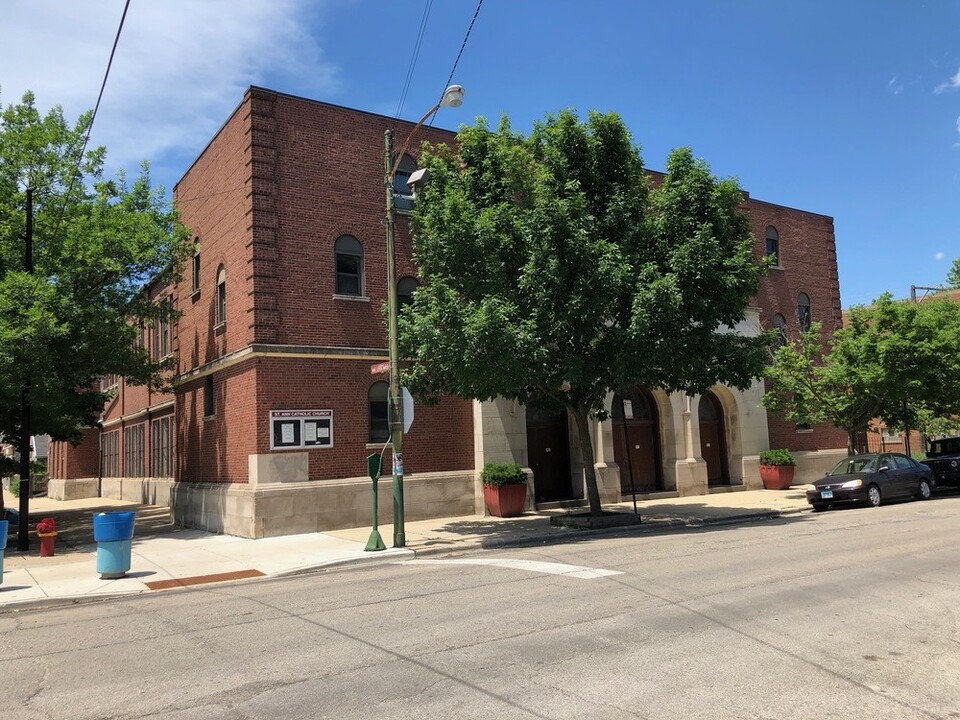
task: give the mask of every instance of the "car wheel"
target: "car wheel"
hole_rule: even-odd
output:
[[[932,493],[932,489],[930,483],[927,479],[921,479],[918,488],[918,493],[917,497],[922,500],[926,500],[930,498]]]
[[[812,505],[813,512],[823,512],[828,508],[828,504],[822,503],[816,503]]]
[[[872,483],[868,488],[867,492],[866,503],[868,507],[879,507],[882,500],[881,494],[878,486]]]

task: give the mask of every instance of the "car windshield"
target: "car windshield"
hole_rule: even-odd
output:
[[[859,456],[857,457],[849,457],[839,462],[827,475],[842,475],[863,472],[871,472],[876,468],[877,457],[870,457]]]
[[[960,454],[960,438],[952,438],[948,439],[935,441],[931,444],[930,455],[953,454]]]

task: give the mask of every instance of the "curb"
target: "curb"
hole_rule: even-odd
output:
[[[652,517],[636,525],[591,529],[554,528],[555,532],[516,538],[493,538],[486,540],[470,540],[447,542],[435,541],[435,545],[414,549],[417,558],[480,550],[551,545],[597,537],[611,537],[650,534],[663,531],[694,530],[709,527],[778,519],[783,516],[808,512],[809,508],[798,507],[784,510],[766,510],[715,518]]]
[[[323,562],[268,574],[252,580],[261,581],[272,578],[287,578],[333,570],[402,562],[413,559],[490,550],[554,545],[606,537],[623,537],[675,531],[690,530],[768,520],[808,512],[809,508],[798,507],[782,510],[764,510],[714,518],[652,516],[638,524],[594,529],[578,529],[547,526],[548,532],[529,536],[448,541],[436,540],[423,547],[389,548],[383,551]],[[0,616],[25,610],[43,610],[134,597],[143,597],[155,594],[145,589],[125,592],[88,595],[35,598],[0,604]],[[230,580],[207,584],[201,587],[213,587],[236,583],[241,580]],[[190,589],[191,585],[177,590]]]

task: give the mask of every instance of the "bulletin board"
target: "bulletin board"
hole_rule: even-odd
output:
[[[270,414],[270,446],[271,450],[333,448],[333,410],[272,410]]]

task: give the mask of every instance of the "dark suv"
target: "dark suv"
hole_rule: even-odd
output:
[[[927,459],[923,462],[934,472],[938,485],[960,486],[960,437],[950,437],[937,440],[933,440],[927,454]]]

